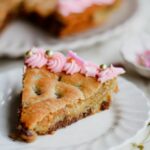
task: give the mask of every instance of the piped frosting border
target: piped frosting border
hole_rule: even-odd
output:
[[[98,79],[96,80],[102,83],[106,82],[106,81],[114,78],[121,74],[125,73],[125,71],[124,69],[119,67],[114,67],[112,64],[109,68],[105,65],[101,65],[99,66],[89,61],[86,61],[78,56],[77,54],[69,50],[66,58],[62,53],[58,52],[54,53],[51,51],[47,50],[47,51],[41,48],[33,48],[26,53],[26,54],[24,63],[26,67],[33,68],[41,68],[44,66],[46,66],[49,71],[55,73],[59,73],[64,72],[69,75],[72,75],[76,73],[80,73],[88,77],[92,77]]]

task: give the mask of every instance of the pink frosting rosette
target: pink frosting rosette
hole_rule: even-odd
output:
[[[66,73],[67,74],[73,75],[74,74],[79,72],[80,70],[80,66],[74,61],[76,60],[71,59],[73,60],[69,59],[71,60],[68,60],[64,67],[64,69],[63,69]]]
[[[68,54],[67,62],[66,63],[63,70],[68,74],[71,74],[72,76],[72,74],[80,72],[81,68],[81,64],[83,63],[83,60],[74,53],[75,52],[69,51]]]
[[[68,51],[68,58],[70,58],[74,59],[77,63],[78,64],[81,66],[86,62],[75,53],[72,51]]]
[[[110,66],[110,67],[104,70],[99,72],[98,77],[98,81],[100,81],[102,83],[106,82],[106,81],[114,78],[121,74],[125,73],[125,70],[123,68],[117,67],[113,67],[113,65]]]
[[[77,55],[77,54],[71,51],[68,52],[68,57],[73,59],[74,61],[75,59],[76,65],[77,67],[78,65],[78,69],[75,71],[78,71],[80,67],[80,72],[86,76],[95,77],[96,77],[96,76],[98,73],[99,67],[95,64],[91,62],[87,62],[83,60],[83,59],[78,56]]]
[[[86,75],[84,76],[91,77],[96,77],[97,73],[98,75],[99,69],[98,65],[95,64],[91,62],[85,62],[83,66],[82,64],[81,73],[84,74]]]
[[[46,66],[47,60],[47,59],[45,55],[45,50],[40,48],[34,48],[29,51],[30,55],[31,56],[27,56],[25,59],[25,63],[28,67],[35,68],[35,67],[40,68],[44,66],[45,64]]]
[[[58,52],[54,54],[49,58],[49,59],[47,63],[47,65],[48,69],[55,73],[62,72],[64,66],[66,62],[66,59],[64,55]]]

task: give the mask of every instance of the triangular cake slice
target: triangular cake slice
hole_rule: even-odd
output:
[[[96,113],[102,110],[108,109],[112,98],[112,94],[118,91],[116,76],[125,72],[122,68],[116,68],[112,66],[108,67],[101,65],[100,67],[93,63],[84,60],[79,57],[74,53],[70,51],[66,57],[62,54],[57,52],[53,54],[51,51],[45,51],[42,49],[35,48],[27,52],[25,60],[25,67],[23,80],[23,84],[21,104],[20,115],[18,128],[20,136],[22,139],[28,142],[35,140],[37,135],[49,134],[58,129],[66,126],[70,124],[88,116]]]

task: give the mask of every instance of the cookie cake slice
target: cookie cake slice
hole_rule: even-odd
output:
[[[23,14],[34,23],[39,26],[40,26],[48,32],[53,35],[57,37],[64,37],[80,33],[94,28],[103,25],[114,12],[116,10],[121,7],[122,1],[123,0],[44,0],[46,1],[40,0],[24,0],[22,6]]]
[[[58,52],[54,53],[37,48],[33,48],[33,49],[27,52],[25,59],[25,66],[23,80],[23,85],[21,103],[19,118],[19,122],[18,129],[19,135],[23,140],[27,142],[31,142],[36,139],[37,135],[41,135],[50,134],[60,128],[64,127],[90,115],[94,114],[98,112],[109,108],[111,101],[113,93],[118,91],[117,76],[125,72],[122,68],[118,68],[111,66],[106,68],[106,65],[102,65],[98,66],[90,61],[86,61],[81,58],[71,51],[69,51],[67,57],[66,57],[61,53]]]

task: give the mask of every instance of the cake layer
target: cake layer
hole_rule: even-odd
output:
[[[23,127],[23,126],[20,128],[19,133],[18,132],[20,138],[22,139],[20,140],[23,140],[27,142],[32,142],[36,139],[37,135],[37,134],[42,135],[48,134],[52,134],[58,129],[63,128],[75,122],[93,114],[102,110],[104,110],[108,109],[111,101],[105,101],[105,102],[101,104],[98,108],[100,109],[96,111],[96,108],[95,110],[91,108],[87,109],[79,114],[75,115],[77,116],[68,115],[64,117],[64,118],[57,121],[54,125],[50,126],[49,126],[48,130],[47,130],[44,132],[33,130],[35,131],[28,130],[24,128]],[[44,119],[41,123],[42,124],[44,123]],[[42,125],[41,128],[43,128]],[[94,112],[91,111],[93,110]],[[48,115],[47,118],[49,117]],[[60,115],[59,113],[58,115]]]
[[[57,75],[60,77],[54,77],[58,80],[55,82],[60,82],[64,83],[63,86],[63,90],[61,94],[57,92],[59,97],[56,101],[51,101],[51,96],[53,96],[51,90],[55,93],[57,88],[58,89],[54,83],[52,89],[50,87],[46,89],[51,93],[47,99],[43,94],[35,96],[36,95],[29,96],[26,87],[32,78],[30,77],[34,75],[34,79],[36,79],[40,82],[34,81],[39,86],[41,82],[45,83],[47,85],[51,85],[48,81],[45,76],[49,73],[48,77],[55,81],[51,74],[44,69],[28,69],[24,77],[24,85],[22,103],[21,118],[21,123],[19,126],[20,130],[23,131],[22,135],[22,139],[23,139],[29,142],[34,140],[38,134],[46,134],[51,133],[59,128],[64,127],[69,124],[78,120],[86,116],[87,115],[83,115],[88,113],[90,109],[90,114],[93,114],[102,110],[107,109],[110,103],[113,92],[117,92],[117,88],[118,88],[116,79],[110,80],[102,84],[98,83],[94,78],[86,77],[80,74],[75,74],[71,76],[69,75],[61,74]],[[67,94],[69,92],[72,96],[72,94],[77,96],[78,94],[83,92],[84,98],[78,97],[80,98],[73,97]],[[65,98],[64,104],[62,97],[66,97]],[[68,88],[64,90],[65,86],[70,87]],[[42,85],[43,89],[45,93],[44,85]],[[30,94],[34,94],[30,90]],[[26,102],[30,99],[30,103]],[[41,97],[39,102],[38,97]],[[68,100],[65,99],[69,96]],[[32,89],[34,86],[32,84]],[[42,78],[39,77],[42,75]],[[77,93],[74,92],[77,90]],[[72,89],[72,91],[69,90]]]
[[[68,105],[64,108],[60,110],[56,111],[58,112],[51,113],[45,117],[44,118],[42,121],[40,121],[34,129],[38,134],[44,134],[48,132],[46,131],[52,132],[55,127],[58,123],[63,121],[67,119],[65,118],[80,118],[79,116],[84,113],[86,114],[90,109],[91,114],[93,114],[100,111],[101,110],[108,108],[108,106],[104,104],[110,104],[111,100],[111,96],[114,91],[114,87],[116,90],[116,85],[115,80],[110,87],[110,88],[106,93],[101,89],[98,90],[96,94],[87,99],[83,100],[79,100],[75,103]],[[102,97],[102,90],[105,94]]]

